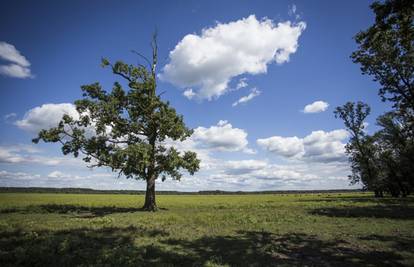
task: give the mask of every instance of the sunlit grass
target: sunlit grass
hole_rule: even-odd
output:
[[[161,195],[156,198],[161,211],[153,213],[139,211],[144,199],[142,195],[1,193],[0,198],[0,214],[1,244],[0,265],[31,265],[35,263],[42,265],[106,264],[115,265],[228,265],[232,266],[255,265],[296,265],[311,264],[316,260],[323,265],[401,265],[414,265],[414,199],[375,199],[368,193],[259,195]]]

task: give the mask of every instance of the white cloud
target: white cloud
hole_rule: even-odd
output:
[[[312,103],[305,106],[303,110],[304,113],[317,113],[325,111],[329,106],[330,105],[326,102],[322,101],[316,101]]]
[[[292,158],[323,162],[344,161],[346,160],[345,153],[345,145],[342,141],[349,137],[346,130],[340,129],[329,132],[321,131],[314,131],[304,138],[275,136],[263,139],[258,139],[257,144],[264,149],[268,151],[287,158]]]
[[[0,65],[0,74],[7,76],[18,78],[25,78],[34,77],[31,73],[30,66],[30,62],[12,45],[8,43],[4,42],[0,42],[0,58],[9,62],[7,65]]]
[[[191,88],[187,89],[183,92],[183,94],[186,98],[190,99],[190,100],[196,96],[196,95]]]
[[[259,160],[255,160],[249,159],[251,160],[226,161],[223,167],[224,172],[228,174],[237,175],[251,173],[251,172],[265,168],[269,165],[266,161]]]
[[[329,132],[319,131],[313,131],[310,135],[306,136],[303,140],[305,151],[304,157],[316,161],[324,162],[327,161],[342,161],[347,160],[344,153],[345,149],[344,150],[345,144],[341,142],[347,138],[348,138],[348,133],[345,129],[340,129]]]
[[[29,146],[0,146],[0,163],[18,163],[25,162],[29,160],[29,158],[26,154],[32,154],[37,152],[38,151],[29,149]],[[26,155],[21,155],[24,153]]]
[[[80,159],[69,158],[61,157],[53,157],[49,156],[41,155],[41,151],[33,146],[29,145],[15,145],[13,146],[0,146],[0,164],[14,164],[12,165],[21,164],[39,164],[53,166],[62,164],[69,165],[80,165]]]
[[[61,178],[66,176],[66,175],[59,171],[54,171],[48,174],[49,179],[50,178]]]
[[[247,138],[247,132],[242,129],[234,128],[228,121],[224,120],[220,120],[216,125],[208,128],[202,127],[197,127],[191,137],[191,139],[198,143],[201,146],[220,151],[243,151],[249,153],[253,152],[247,148],[248,143]]]
[[[267,72],[267,65],[273,62],[281,64],[289,61],[290,55],[296,52],[298,45],[298,38],[306,27],[305,22],[293,23],[289,21],[277,23],[267,18],[257,20],[254,14],[249,17],[227,23],[218,23],[213,27],[203,29],[200,35],[194,34],[189,34],[184,37],[169,54],[170,61],[164,68],[160,78],[182,88],[198,88],[195,95],[200,99],[210,99],[221,96],[228,91],[228,84],[232,78],[246,73],[253,75]]]
[[[300,172],[290,168],[292,167],[290,166],[276,165],[271,165],[266,168],[259,171],[254,174],[256,178],[263,179],[270,179],[281,180],[290,183],[297,183],[310,180],[314,180],[318,178],[316,175],[307,173]]]
[[[18,115],[15,113],[11,113],[7,114],[3,116],[4,120],[9,120],[14,118]]]
[[[337,163],[299,162],[289,165],[272,164],[267,161],[253,160],[225,161],[216,159],[212,168],[206,171],[202,169],[194,176],[185,175],[179,182],[168,179],[164,182],[157,180],[157,186],[158,190],[196,191],[201,190],[228,190],[232,191],[239,190],[247,191],[266,190],[324,189],[349,188],[347,176],[349,172],[348,166],[343,163]],[[81,173],[71,173],[72,169],[63,172],[57,171],[47,174],[32,174],[21,172],[14,173],[6,171],[0,171],[0,186],[25,186],[68,187],[77,187],[103,189],[145,189],[145,182],[132,179],[114,179],[116,174],[109,172],[103,172],[97,169],[92,171],[88,170]]]
[[[157,181],[157,187],[161,190],[180,190],[184,191],[211,190],[268,190],[348,188],[348,181],[349,167],[345,159],[343,142],[348,136],[345,130],[326,131],[315,131],[302,138],[296,137],[283,137],[279,136],[263,139],[262,145],[257,141],[258,145],[271,152],[292,160],[282,161],[282,164],[276,164],[267,159],[250,158],[246,160],[247,154],[253,152],[248,147],[247,132],[243,129],[236,128],[227,121],[221,120],[215,125],[208,127],[197,127],[192,136],[183,142],[176,142],[175,146],[181,151],[186,150],[191,150],[196,152],[201,160],[201,170],[194,176],[190,176],[185,173],[181,182],[168,180],[164,183]],[[0,174],[0,186],[44,186],[67,187],[85,187],[101,189],[145,189],[145,183],[123,179],[112,179],[117,174],[109,173],[104,174],[98,173],[90,174],[89,169],[85,168],[73,168],[73,166],[83,166],[80,159],[74,159],[70,157],[52,157],[42,154],[32,146],[15,146],[4,148],[0,147],[0,163],[7,167],[27,164],[59,166],[64,169],[51,171],[48,167],[40,170],[46,172],[41,175],[17,174]],[[37,117],[41,116],[41,112],[34,112],[35,116],[29,116],[29,111],[24,125],[36,125]],[[229,154],[221,152],[232,152],[232,160],[228,160]],[[234,158],[243,158],[238,161]]]
[[[75,120],[79,119],[80,115],[76,109],[76,105],[69,103],[62,103],[58,104],[44,104],[40,106],[33,108],[26,112],[22,119],[14,122],[15,125],[24,130],[36,134],[43,129],[49,129],[57,126],[62,119],[64,115],[68,115]],[[95,122],[91,122],[91,124],[86,127],[81,127],[85,132],[85,136],[88,137],[96,136],[96,126]],[[112,127],[110,125],[106,125],[106,134],[108,134],[112,131]],[[65,126],[65,130],[68,132],[72,132],[69,126]],[[88,114],[87,110],[84,114]],[[120,140],[123,138],[119,138]]]
[[[79,119],[79,114],[76,110],[75,105],[68,103],[62,103],[60,104],[44,104],[41,106],[36,107],[30,110],[24,115],[23,119],[15,122],[15,125],[24,130],[31,132],[36,133],[43,129],[48,129],[54,127],[56,127],[61,120],[64,114],[66,114],[76,119]]]
[[[247,154],[255,154],[256,152],[248,147],[247,134],[243,129],[235,128],[229,123],[226,121],[222,120],[218,122],[218,124],[207,128],[201,126],[194,129],[194,132],[192,136],[183,141],[173,141],[169,139],[165,141],[165,146],[169,147],[173,146],[179,151],[193,151],[197,153],[197,157],[201,160],[200,168],[202,171],[206,171],[215,169],[222,164],[221,160],[216,159],[213,155],[216,152],[241,152]]]
[[[295,4],[291,4],[293,5],[289,6],[288,13],[289,16],[293,17],[297,20],[301,19],[300,18],[300,16],[301,15],[297,14],[297,6]]]
[[[60,171],[56,170],[57,171],[53,171],[48,174],[47,177],[52,179],[69,180],[81,180],[85,179],[98,178],[96,174],[84,176],[75,175],[70,173],[64,173]],[[117,175],[115,174],[110,174],[109,177],[114,177]],[[102,174],[99,175],[102,176]]]
[[[206,176],[201,178],[206,184],[210,184],[210,190],[219,187],[232,187],[238,190],[271,190],[302,189],[322,189],[345,188],[348,186],[347,177],[349,170],[347,165],[342,162],[336,162],[326,163],[297,161],[289,164],[273,164],[266,160],[240,160],[236,161],[231,161],[217,162],[215,166],[215,172]]]
[[[244,78],[239,79],[239,81],[236,87],[236,90],[247,87],[248,85],[247,80],[248,79],[244,77]]]
[[[31,173],[21,172],[12,172],[4,170],[0,170],[0,186],[23,187],[55,187],[59,188],[66,187],[89,188],[102,189],[114,189],[121,184],[118,179],[114,179],[116,175],[109,172],[95,172],[82,175],[79,175],[71,173],[64,173],[60,171],[54,171],[48,174]],[[129,185],[137,185],[136,180],[135,183],[129,183]]]
[[[33,76],[31,74],[31,73],[30,69],[16,64],[11,64],[7,65],[0,65],[0,74],[16,78],[25,78]]]
[[[303,140],[295,136],[293,137],[288,137],[275,136],[263,139],[258,139],[257,144],[264,149],[270,152],[286,157],[290,158],[291,157],[300,156],[304,153],[304,149]]]
[[[255,88],[253,88],[250,93],[246,96],[244,96],[242,97],[232,104],[233,108],[234,107],[240,104],[245,103],[260,95],[261,93],[262,92]]]
[[[0,173],[0,181],[3,179],[7,179],[26,180],[31,180],[36,179],[40,177],[40,175],[35,175],[23,172],[11,172],[3,170],[1,170]]]
[[[293,4],[291,8],[291,11],[294,15],[296,12],[297,8],[295,4]]]
[[[30,66],[30,62],[22,55],[20,53],[14,46],[5,42],[0,42],[0,58],[4,59],[4,60],[12,62],[24,67],[28,67]]]

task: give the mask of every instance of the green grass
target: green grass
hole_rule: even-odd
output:
[[[184,195],[176,196],[166,195],[158,196],[158,206],[163,209],[155,213],[141,212],[138,208],[142,206],[144,196],[124,195],[17,193],[0,193],[0,266],[14,266],[18,265],[43,266],[104,265],[127,266],[305,266],[414,266],[414,198],[402,199],[373,199],[370,194],[354,193],[344,194],[242,195]]]

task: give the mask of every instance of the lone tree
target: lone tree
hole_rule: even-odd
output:
[[[192,130],[185,126],[182,115],[177,114],[175,110],[156,93],[157,45],[155,35],[151,43],[152,49],[152,62],[140,54],[135,53],[144,59],[148,66],[140,64],[135,66],[126,64],[121,61],[112,64],[106,59],[102,59],[102,66],[111,68],[113,73],[123,79],[130,89],[125,91],[120,82],[115,82],[111,92],[106,92],[99,83],[81,86],[83,93],[83,98],[74,102],[79,115],[76,119],[65,114],[57,127],[41,130],[33,142],[38,143],[41,139],[45,142],[61,142],[63,154],[72,154],[76,157],[81,156],[88,163],[90,168],[105,166],[118,173],[118,177],[123,175],[127,178],[141,179],[146,181],[147,186],[143,209],[147,211],[153,211],[157,210],[155,195],[155,182],[157,178],[161,177],[163,181],[169,176],[178,181],[182,176],[181,170],[186,170],[192,175],[198,170],[200,161],[195,153],[190,151],[180,152],[171,145],[172,141],[183,141],[192,134]]]

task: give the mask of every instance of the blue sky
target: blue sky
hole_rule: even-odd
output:
[[[34,145],[29,142],[39,128],[53,125],[63,113],[73,112],[72,102],[81,97],[80,85],[100,81],[108,90],[116,78],[108,70],[100,67],[100,57],[134,63],[139,60],[130,50],[135,50],[147,55],[151,53],[149,43],[154,29],[158,30],[159,62],[158,68],[159,78],[158,89],[185,118],[186,123],[195,130],[194,137],[178,146],[198,152],[202,160],[202,170],[193,177],[185,175],[181,182],[167,181],[158,185],[159,189],[194,191],[211,189],[238,190],[320,189],[349,188],[347,177],[350,170],[343,151],[347,138],[341,122],[333,117],[333,108],[348,101],[363,100],[372,106],[372,114],[368,120],[368,132],[375,129],[375,117],[388,108],[377,96],[378,85],[360,74],[359,66],[353,64],[349,56],[356,48],[353,36],[373,23],[373,15],[369,7],[371,1],[172,1],[40,1],[3,1],[0,5],[0,186],[74,186],[104,189],[143,189],[145,184],[141,181],[118,179],[107,170],[89,170],[81,161],[61,156],[58,145],[48,144]]]

